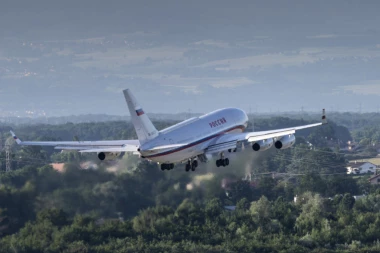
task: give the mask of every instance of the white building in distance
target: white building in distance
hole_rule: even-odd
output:
[[[371,174],[375,174],[377,167],[375,164],[368,162],[358,162],[354,161],[356,162],[350,162],[347,166],[347,174],[365,174],[369,173]]]

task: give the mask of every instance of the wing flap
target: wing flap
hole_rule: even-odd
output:
[[[295,132],[294,128],[293,130],[280,131],[271,133],[261,134],[259,133],[261,132],[255,132],[247,134],[248,139],[247,137],[248,142],[254,142],[266,139],[270,139],[279,137],[287,135],[294,134]]]
[[[295,130],[299,130],[303,129],[310,128],[318,126],[325,124],[328,124],[326,123],[316,123],[314,124],[305,125],[303,126],[299,126],[294,128]]]
[[[131,152],[137,151],[141,143],[137,140],[117,140],[95,141],[21,141],[12,130],[11,133],[17,144],[25,146],[51,146],[55,149],[64,150],[94,150],[107,149],[114,148],[123,150],[119,152],[126,152],[131,150]],[[98,151],[93,151],[96,152]]]
[[[134,153],[138,151],[138,147],[130,146],[124,146],[126,147],[114,148],[100,148],[86,149],[78,151],[81,153],[91,153],[108,152],[132,152]]]
[[[230,142],[226,142],[215,144],[206,148],[205,152],[206,154],[210,154],[222,152],[226,150],[233,149],[235,149],[237,146],[237,141],[228,141]]]

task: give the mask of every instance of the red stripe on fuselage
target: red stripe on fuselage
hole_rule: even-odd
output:
[[[213,135],[202,139],[179,148],[163,152],[163,153],[156,154],[148,156],[143,156],[146,158],[150,158],[162,156],[167,155],[184,150],[186,149],[202,143],[206,141],[210,140],[226,133],[237,129],[241,129],[243,133],[244,129],[245,131],[245,126],[244,126],[240,125],[242,126],[237,126],[219,133]]]

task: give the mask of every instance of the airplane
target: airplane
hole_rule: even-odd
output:
[[[30,146],[52,146],[56,149],[64,151],[71,150],[76,150],[83,153],[95,152],[100,160],[110,160],[118,158],[123,152],[131,152],[143,158],[160,164],[161,170],[170,170],[174,168],[174,164],[185,163],[185,171],[195,171],[200,162],[208,162],[214,153],[220,157],[216,161],[216,167],[223,167],[228,166],[230,162],[225,154],[236,152],[243,146],[249,144],[254,151],[266,151],[274,145],[276,149],[288,149],[295,143],[295,132],[302,129],[316,127],[327,123],[325,109],[322,110],[322,121],[318,123],[274,130],[253,132],[244,132],[248,124],[248,116],[243,110],[236,108],[226,108],[217,110],[201,116],[191,118],[160,131],[157,130],[132,93],[129,89],[124,89],[123,93],[128,106],[132,122],[139,140],[80,141],[22,141],[11,131],[12,136],[19,145]]]

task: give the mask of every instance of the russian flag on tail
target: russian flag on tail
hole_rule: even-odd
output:
[[[144,113],[143,109],[140,109],[136,110],[137,117],[138,116],[140,116],[144,114]]]

